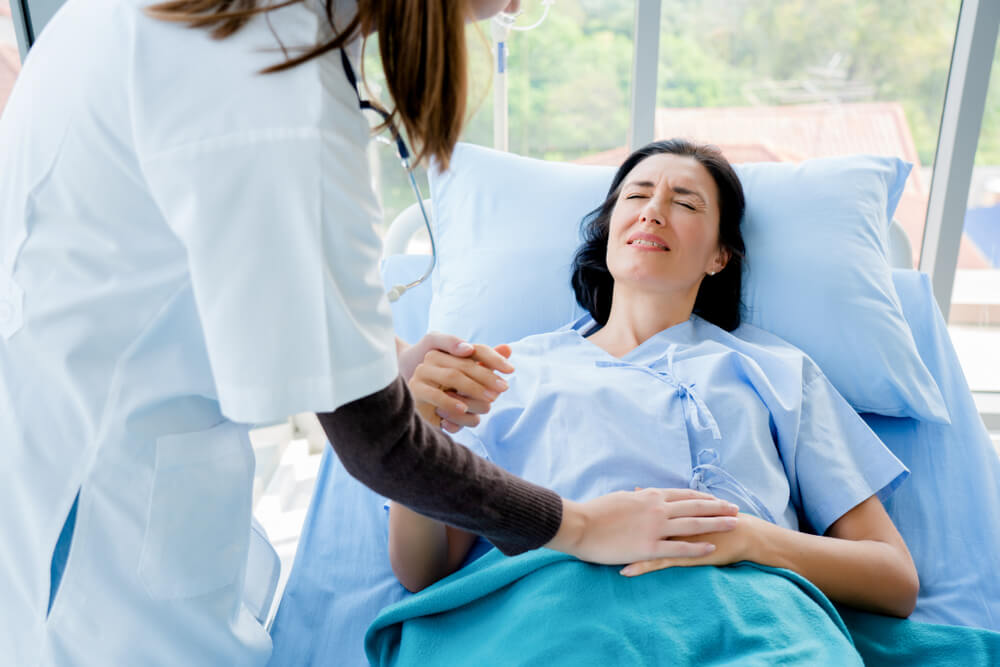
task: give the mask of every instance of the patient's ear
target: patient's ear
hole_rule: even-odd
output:
[[[717,273],[722,271],[726,266],[731,257],[731,253],[728,248],[720,247],[711,268],[710,267],[709,272]]]

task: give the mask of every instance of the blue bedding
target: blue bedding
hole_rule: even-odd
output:
[[[886,509],[907,543],[920,576],[921,590],[913,620],[978,627],[1000,631],[1000,576],[996,575],[1000,556],[1000,461],[979,415],[941,315],[934,300],[929,277],[915,271],[893,271],[894,284],[923,361],[940,387],[953,423],[948,425],[863,414],[864,419],[896,456],[910,469],[911,475],[885,503]]]
[[[995,566],[1000,560],[1000,462],[978,414],[925,275],[914,271],[894,270],[893,282],[923,361],[939,385],[952,419],[951,426],[865,415],[866,421],[911,471],[911,477],[900,486],[885,505],[909,545],[921,579],[921,591],[913,620],[1000,629],[1000,581]],[[271,666],[297,666],[336,660],[338,665],[360,666],[366,663],[362,646],[365,630],[382,608],[408,596],[392,574],[387,552],[384,500],[350,477],[335,456],[327,450],[285,593],[272,628],[274,651]],[[424,284],[393,305],[398,334],[412,343],[426,330],[429,291]],[[395,284],[418,274],[426,267],[426,256],[394,256],[387,259],[383,274],[386,284]]]
[[[509,559],[496,550],[427,590],[382,611],[368,631],[364,648],[372,666],[483,664],[543,664],[547,667],[623,664],[638,665],[900,665],[904,664],[983,666],[1000,664],[1000,633],[961,627],[938,626],[856,612],[842,616],[830,601],[810,583],[794,573],[744,562],[728,567],[673,568],[630,579],[617,574],[618,568],[586,564],[554,551],[540,550]]]

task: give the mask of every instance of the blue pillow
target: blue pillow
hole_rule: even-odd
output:
[[[743,299],[745,320],[790,341],[812,357],[857,411],[947,423],[948,414],[937,385],[919,357],[893,287],[886,249],[888,225],[902,192],[911,165],[895,158],[851,156],[810,160],[800,164],[766,163],[736,165],[748,203],[743,229],[747,252]],[[580,241],[580,219],[602,202],[616,169],[535,160],[472,145],[459,144],[447,173],[431,170],[430,178],[438,256],[427,326],[492,345],[555,329],[582,314],[570,287],[571,262]]]

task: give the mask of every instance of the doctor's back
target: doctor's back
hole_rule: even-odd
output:
[[[296,411],[330,409],[390,383],[396,372],[391,324],[376,271],[379,243],[371,223],[379,214],[365,158],[369,131],[335,53],[275,75],[258,72],[285,59],[277,38],[289,49],[328,39],[332,32],[305,2],[257,18],[229,39],[213,41],[205,31],[153,20],[136,0],[70,0],[48,25],[30,54],[0,121],[0,592],[0,657],[11,665],[264,664],[271,650],[267,633],[241,605],[249,532],[254,461],[244,424],[279,420]],[[370,321],[347,324],[351,298],[371,305]],[[76,502],[68,559],[53,552]],[[356,382],[330,383],[345,374]]]

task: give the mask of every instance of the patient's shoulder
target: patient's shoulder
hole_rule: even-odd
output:
[[[580,339],[578,333],[571,329],[559,329],[561,330],[530,335],[510,344],[514,354],[522,354],[535,355],[567,347]]]
[[[802,353],[800,349],[777,335],[748,323],[741,323],[739,327],[730,334],[735,337],[749,343],[778,350],[787,350]]]
[[[811,362],[806,354],[799,348],[775,334],[748,323],[741,323],[735,330],[728,332],[706,321],[698,318],[704,335],[744,353],[757,357],[762,355],[781,358],[786,360],[800,362],[804,361]]]

